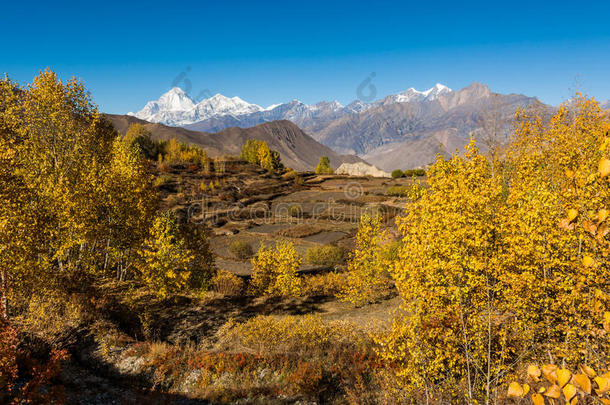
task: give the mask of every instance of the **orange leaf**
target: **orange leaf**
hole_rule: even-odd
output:
[[[573,377],[573,382],[583,391],[589,395],[591,394],[591,382],[588,376],[584,374],[575,374]]]
[[[538,366],[536,365],[531,365],[527,367],[527,375],[535,381],[538,382],[541,375],[541,372]]]
[[[577,388],[574,385],[570,384],[566,384],[563,388],[562,390],[567,400],[568,401],[569,401],[575,396],[577,392]]]
[[[581,367],[582,371],[586,374],[591,378],[595,377],[596,376],[596,372],[591,367],[584,365],[579,366]]]
[[[556,372],[557,370],[557,366],[548,364],[542,366],[542,373],[546,379],[550,381],[551,383],[555,383],[557,380],[557,376]]]
[[[562,229],[567,230],[571,230],[575,228],[574,224],[572,224],[568,218],[565,218],[560,221],[559,225]]]
[[[596,238],[599,240],[603,239],[608,233],[610,230],[610,229],[606,223],[602,223],[597,229],[597,231]]]
[[[556,399],[560,398],[561,394],[561,389],[559,386],[554,384],[544,393],[545,396]]]
[[[544,405],[545,403],[543,396],[539,394],[533,394],[531,397],[531,398],[533,405]]]
[[[610,391],[610,378],[607,378],[599,376],[594,378],[594,380],[597,384],[598,386],[597,390],[596,390],[599,395],[602,395],[607,392]]]
[[[557,381],[560,387],[564,387],[570,380],[572,375],[570,371],[566,369],[562,368],[558,370],[557,371]]]
[[[599,163],[598,168],[598,172],[599,174],[602,178],[607,176],[610,172],[610,161],[606,158],[602,158]]]
[[[517,382],[513,382],[509,385],[508,390],[508,396],[511,397],[516,398],[520,398],[524,395],[524,391],[522,386]]]
[[[592,222],[587,220],[584,220],[582,225],[584,230],[588,232],[593,235],[595,235],[597,230],[597,226]]]

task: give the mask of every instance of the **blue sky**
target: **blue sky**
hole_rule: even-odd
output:
[[[345,104],[357,98],[358,85],[374,71],[373,83],[379,97],[413,87],[424,90],[439,82],[457,90],[475,81],[488,84],[493,91],[523,93],[557,105],[578,90],[602,100],[610,99],[610,2],[570,1],[530,2],[453,2],[432,1],[404,2],[309,1],[305,2],[267,1],[184,2],[179,0],[151,2],[58,2],[22,3],[14,1],[2,5],[3,20],[0,26],[0,70],[19,82],[27,83],[42,69],[49,66],[63,78],[77,76],[84,81],[103,112],[117,113],[138,110],[149,100],[157,98],[176,82],[193,96],[221,93],[265,106],[298,98],[307,103],[336,99]]]

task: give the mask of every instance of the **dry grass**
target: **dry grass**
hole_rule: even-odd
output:
[[[281,403],[302,400],[324,403],[349,403],[351,398],[364,398],[367,394],[379,396],[382,366],[372,349],[373,345],[368,333],[364,332],[353,324],[342,321],[324,321],[318,316],[258,316],[242,323],[230,321],[217,333],[217,344],[213,348],[203,349],[192,346],[180,347],[157,343],[138,343],[124,353],[123,362],[129,361],[132,368],[135,363],[139,375],[152,375],[154,386],[174,393],[218,403],[245,401],[249,403]]]
[[[245,284],[243,280],[239,277],[232,273],[226,270],[219,270],[216,275],[212,279],[212,287],[214,291],[225,296],[234,296],[238,295],[244,291]]]

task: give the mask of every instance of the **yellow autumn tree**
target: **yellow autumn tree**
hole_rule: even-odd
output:
[[[512,275],[511,281],[519,284],[524,289],[538,291],[539,304],[535,307],[522,296],[513,296],[516,308],[527,314],[542,351],[527,368],[527,379],[522,383],[514,381],[508,386],[507,395],[518,400],[528,396],[534,404],[545,404],[545,398],[572,403],[610,403],[610,375],[607,371],[610,366],[610,311],[608,291],[608,223],[610,188],[607,177],[610,173],[609,144],[610,123],[594,101],[578,97],[570,107],[565,106],[547,123],[523,113],[511,155],[513,161],[520,165],[529,160],[537,163],[525,166],[540,168],[530,176],[540,179],[537,184],[543,184],[544,204],[527,204],[534,199],[521,192],[516,207],[523,203],[525,209],[537,209],[535,216],[544,218],[557,227],[543,227],[548,234],[542,239],[537,232],[533,236],[547,245],[552,243],[556,245],[545,251],[547,257],[533,256],[539,263],[521,267],[523,271]],[[523,249],[525,237],[516,231],[518,237],[512,240]],[[534,255],[530,249],[522,253]]]
[[[111,268],[116,271],[117,279],[123,280],[132,275],[132,270],[136,260],[138,247],[147,237],[156,210],[157,197],[153,189],[151,176],[147,171],[146,166],[138,146],[128,140],[116,138],[113,144],[110,163],[106,171],[103,186],[106,199],[97,203],[106,211],[105,221],[98,225],[104,231],[106,250],[104,254],[102,267],[105,275]]]
[[[319,161],[315,169],[315,173],[318,174],[333,174],[333,170],[330,164],[330,160],[327,156],[323,156],[321,157],[320,157]]]
[[[259,140],[248,140],[243,146],[240,154],[240,158],[252,164],[258,165],[269,171],[275,171],[282,168],[279,153],[271,149],[267,143],[267,142]]]
[[[187,243],[178,232],[178,227],[175,219],[170,211],[156,218],[150,231],[149,237],[142,246],[139,252],[141,259],[139,266],[139,277],[156,294],[161,298],[165,298],[170,294],[182,290],[187,286],[191,273],[189,269],[195,257],[192,251],[187,248]]]
[[[292,242],[280,241],[274,246],[267,247],[262,242],[255,258],[251,260],[253,267],[251,286],[254,293],[258,293],[276,295],[290,296],[299,295],[301,288],[301,281],[298,276],[297,272],[302,260],[296,251]]]
[[[356,248],[350,253],[346,281],[342,290],[338,295],[341,300],[358,306],[378,300],[391,281],[386,276],[389,263],[385,258],[384,244],[389,235],[383,228],[380,215],[371,215],[366,213],[361,216],[356,239]]]
[[[501,275],[502,281],[512,289],[506,296],[507,303],[521,322],[527,323],[531,341],[537,350],[533,358],[538,361],[565,362],[572,365],[582,362],[589,364],[600,354],[608,355],[608,337],[601,334],[599,311],[609,307],[607,262],[608,258],[608,228],[606,211],[610,205],[610,189],[607,178],[600,172],[599,167],[608,154],[608,134],[610,124],[594,101],[579,97],[569,106],[563,106],[549,121],[520,111],[514,141],[509,151],[507,161],[514,171],[507,203],[507,213],[504,217],[504,237],[509,248],[502,253],[502,261],[506,270]],[[608,366],[595,361],[592,365],[596,367]]]
[[[95,274],[100,269],[93,265],[106,248],[108,229],[104,226],[108,213],[103,203],[107,197],[104,185],[112,158],[114,142],[118,135],[99,113],[91,101],[82,83],[76,80],[62,81],[49,69],[36,77],[31,85],[21,87],[6,78],[0,82],[0,133],[3,161],[3,173],[9,186],[1,197],[3,206],[1,223],[5,227],[0,249],[0,265],[16,302],[29,296],[28,292],[41,286],[52,287],[55,281]]]
[[[421,398],[443,402],[489,402],[498,400],[499,389],[513,377],[520,363],[531,360],[575,367],[584,363],[603,370],[609,357],[608,334],[604,328],[604,315],[608,308],[607,233],[610,161],[607,157],[609,123],[594,101],[578,98],[572,105],[563,107],[551,118],[519,111],[514,137],[506,155],[500,160],[496,153],[491,159],[480,155],[472,143],[463,157],[457,156],[447,161],[441,158],[428,171],[428,188],[420,191],[420,197],[407,204],[404,216],[396,221],[404,237],[392,273],[403,301],[390,332],[379,339],[381,356],[396,366],[397,376],[402,385]]]
[[[380,340],[382,357],[398,366],[397,377],[406,388],[420,394],[429,401],[432,395],[446,395],[440,402],[471,401],[490,395],[487,391],[501,377],[504,365],[512,360],[509,341],[519,340],[519,330],[496,314],[501,309],[498,296],[501,290],[497,280],[500,269],[498,258],[501,242],[499,235],[501,208],[503,204],[503,187],[497,167],[480,154],[472,141],[467,148],[465,157],[454,156],[450,161],[440,157],[428,172],[428,188],[421,191],[419,197],[407,205],[404,216],[398,219],[397,223],[404,237],[398,253],[398,258],[391,270],[403,303],[393,322],[391,332]]]
[[[3,186],[0,192],[0,270],[3,296],[12,298],[15,312],[24,307],[32,293],[47,289],[61,288],[60,284],[77,280],[82,283],[107,274],[121,263],[126,266],[133,262],[133,252],[147,233],[155,202],[146,168],[136,150],[122,141],[119,135],[97,110],[83,84],[76,79],[62,81],[49,69],[36,77],[31,85],[21,86],[6,78],[0,81],[0,174]]]

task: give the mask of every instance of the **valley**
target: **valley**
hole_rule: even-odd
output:
[[[157,101],[148,103],[144,109],[137,113],[128,113],[142,119],[195,131],[218,132],[232,127],[249,128],[268,122],[283,120],[292,122],[317,141],[338,153],[356,156],[389,172],[396,168],[409,169],[425,166],[433,162],[438,153],[446,157],[462,150],[472,136],[479,141],[480,147],[487,148],[493,133],[495,143],[506,144],[514,123],[514,114],[517,109],[534,109],[550,114],[556,109],[542,103],[535,98],[517,94],[495,94],[484,84],[475,83],[455,91],[439,83],[425,92],[412,89],[368,103],[357,100],[345,106],[335,101],[307,105],[297,100],[265,108],[247,103],[240,99],[231,99],[218,95],[196,104],[179,88],[172,89]]]

